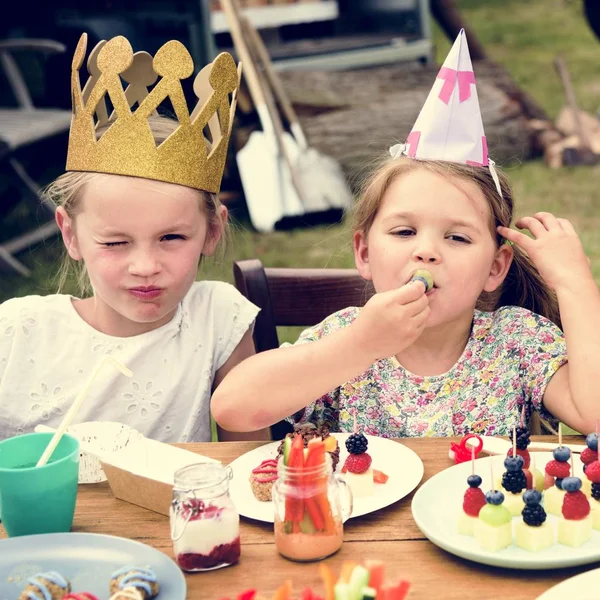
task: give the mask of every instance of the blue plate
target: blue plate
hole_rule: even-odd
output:
[[[60,573],[70,581],[74,592],[91,592],[103,600],[109,597],[109,583],[113,572],[126,565],[149,566],[155,571],[160,585],[159,597],[171,600],[186,600],[186,582],[182,572],[173,560],[160,551],[138,542],[123,538],[105,535],[82,533],[58,533],[18,537],[0,540],[0,600],[15,600],[27,584],[27,579],[36,573],[54,570]]]

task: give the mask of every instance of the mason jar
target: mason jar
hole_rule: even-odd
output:
[[[291,560],[302,562],[321,560],[337,552],[343,544],[343,525],[352,513],[352,494],[344,479],[332,472],[331,459],[328,454],[325,461],[319,465],[308,468],[292,468],[284,465],[283,456],[278,463],[278,478],[273,486],[272,493],[274,505],[274,527],[276,547],[281,555]]]
[[[240,557],[239,515],[234,506],[229,494],[229,481],[233,474],[229,466],[225,467],[219,463],[207,462],[189,465],[176,471],[174,478],[173,496],[170,511],[171,536],[177,563],[183,570],[191,572],[212,570],[228,566],[237,562]]]

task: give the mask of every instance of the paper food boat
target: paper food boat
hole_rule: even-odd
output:
[[[81,446],[80,483],[92,483],[107,480],[112,492],[115,497],[164,515],[169,515],[175,471],[190,464],[205,462],[220,462],[207,457],[164,443],[148,439],[134,429],[119,423],[97,421],[79,424],[68,427],[67,432],[80,440]],[[36,431],[51,431],[46,427],[37,427]]]

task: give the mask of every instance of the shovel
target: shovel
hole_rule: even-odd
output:
[[[310,147],[299,122],[297,115],[279,77],[274,68],[268,51],[259,33],[248,19],[244,19],[244,26],[253,46],[256,50],[270,84],[290,125],[291,132],[297,145],[297,158],[294,166],[298,174],[303,191],[304,204],[307,211],[323,211],[331,209],[338,209],[345,210],[351,207],[353,198],[344,173],[340,165],[334,158],[322,154],[315,149]]]
[[[237,154],[237,163],[252,224],[258,231],[265,232],[273,231],[275,224],[284,217],[300,216],[306,212],[299,195],[299,191],[294,184],[289,164],[295,161],[299,153],[297,146],[290,135],[277,136],[256,67],[243,34],[236,6],[233,0],[222,0],[221,5],[228,22],[233,41],[244,68],[244,73],[259,116],[262,130],[252,132],[246,145]]]
[[[598,162],[599,158],[592,150],[589,138],[582,124],[579,109],[566,65],[564,61],[561,57],[555,57],[555,66],[561,79],[565,92],[566,97],[573,115],[580,143],[579,148],[565,148],[563,151],[563,161],[566,166],[588,165],[594,165]]]

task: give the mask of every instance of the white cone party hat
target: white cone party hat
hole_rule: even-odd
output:
[[[461,30],[436,78],[435,82],[405,143],[390,147],[390,155],[395,158],[405,155],[415,159],[439,160],[466,164],[481,167],[489,167],[500,196],[501,189],[494,167],[494,163],[489,159],[487,143],[483,126],[475,82],[475,78],[469,52],[465,32]]]

